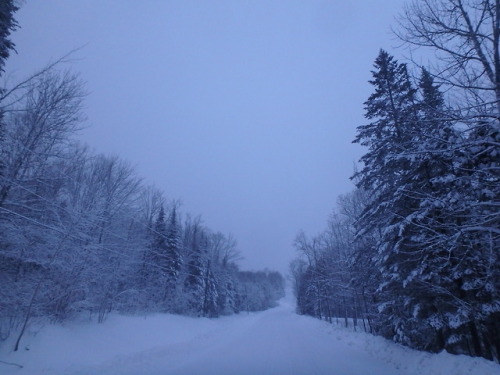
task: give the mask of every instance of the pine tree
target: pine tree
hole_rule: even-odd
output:
[[[499,227],[499,216],[490,201],[499,196],[498,185],[499,178],[495,174],[495,159],[491,154],[495,132],[489,128],[490,121],[481,121],[471,134],[464,136],[449,118],[442,95],[428,72],[423,69],[420,81],[421,96],[419,116],[420,134],[413,146],[415,157],[412,161],[413,180],[406,188],[418,203],[404,220],[404,228],[407,235],[406,252],[416,254],[415,261],[403,281],[408,308],[412,314],[402,328],[413,347],[437,351],[459,345],[473,347],[472,354],[485,356],[490,359],[495,356],[490,353],[498,327],[495,322],[499,320],[498,289],[494,282],[498,279],[498,258],[493,245],[498,238],[491,229]],[[471,344],[466,343],[457,337],[471,337]],[[483,132],[494,137],[486,141]],[[481,336],[490,338],[481,340]]]
[[[166,231],[165,214],[164,207],[162,206],[159,213],[155,223],[153,241],[151,246],[153,255],[152,258],[154,262],[160,266],[164,271],[166,262],[166,255],[165,257],[167,247],[166,238]]]
[[[366,103],[366,117],[375,122],[358,128],[357,142],[368,146],[369,151],[362,159],[364,167],[357,175],[359,188],[365,189],[372,194],[372,198],[356,224],[359,231],[376,229],[379,234],[375,263],[382,274],[378,288],[379,308],[385,315],[386,325],[377,327],[380,333],[397,341],[414,347],[442,349],[442,338],[439,331],[443,315],[437,308],[443,304],[429,285],[435,284],[437,289],[435,273],[446,249],[444,239],[450,239],[443,233],[437,232],[436,225],[444,219],[440,210],[440,199],[449,186],[443,186],[444,182],[449,183],[449,178],[439,184],[439,179],[450,173],[452,160],[450,150],[454,132],[446,116],[442,95],[427,71],[423,70],[419,85],[422,100],[417,100],[416,91],[413,87],[404,64],[399,64],[391,57],[382,51],[375,63],[377,71],[373,72],[375,90]],[[431,334],[437,330],[438,336]]]
[[[387,272],[385,265],[392,264],[389,271],[399,276],[395,281],[403,285],[399,292],[403,299],[403,306],[398,308],[404,317],[397,326],[398,340],[413,347],[437,351],[444,349],[443,322],[446,297],[438,291],[443,285],[443,279],[435,276],[443,266],[443,260],[447,253],[448,235],[441,200],[453,187],[452,152],[455,133],[444,105],[443,95],[427,70],[423,69],[419,80],[420,98],[418,102],[418,121],[405,152],[408,156],[409,163],[405,172],[406,177],[399,182],[400,202],[405,206],[405,210],[397,211],[400,219],[393,224],[392,229],[397,232],[398,242],[394,249],[396,253],[402,253],[403,257],[396,256],[391,252],[386,254],[384,259],[378,262]],[[395,256],[399,259],[391,262]]]
[[[412,142],[417,124],[416,90],[412,86],[405,64],[400,64],[386,52],[381,50],[374,64],[373,79],[369,82],[375,87],[375,91],[365,103],[365,117],[373,122],[359,127],[355,142],[368,147],[368,151],[361,159],[364,167],[353,176],[359,188],[368,191],[371,198],[356,224],[359,236],[374,230],[380,232],[380,238],[377,244],[379,266],[383,279],[380,286],[382,301],[378,308],[386,313],[386,321],[390,323],[389,327],[384,329],[386,337],[396,333],[397,327],[405,318],[399,309],[404,303],[401,297],[402,277],[399,266],[409,259],[400,251],[401,235],[398,226],[401,222],[401,218],[406,216],[411,205],[405,192],[405,184],[409,177],[409,168],[412,156],[407,152]]]
[[[375,87],[375,91],[365,103],[365,117],[374,122],[357,127],[358,132],[354,142],[368,147],[368,152],[360,159],[363,163],[363,168],[353,176],[357,186],[370,192],[372,199],[362,216],[363,225],[366,230],[380,225],[381,220],[391,220],[389,201],[398,188],[402,177],[400,173],[408,168],[409,157],[405,152],[412,140],[416,123],[416,108],[415,97],[416,91],[412,86],[405,64],[400,64],[386,52],[381,50],[374,64],[376,70],[372,71],[373,79],[369,82]]]
[[[11,50],[14,50],[15,44],[9,39],[10,33],[18,27],[16,20],[14,18],[14,14],[18,9],[18,7],[14,5],[14,0],[5,0],[0,2],[0,77],[4,71],[5,61],[9,56]],[[0,107],[0,179],[4,173],[5,166],[3,161],[6,155],[4,149],[5,135],[4,110]],[[0,87],[0,96],[3,96],[4,89]],[[0,103],[1,105],[1,98]]]
[[[14,18],[14,14],[19,8],[14,4],[14,0],[3,0],[0,4],[0,75],[4,72],[5,60],[10,56],[10,51],[14,50],[15,45],[9,38],[11,32],[15,30],[19,26]]]
[[[182,266],[181,243],[181,239],[180,226],[177,217],[176,208],[174,207],[171,212],[166,230],[165,240],[166,242],[167,266],[166,270],[168,279],[170,283],[175,284],[179,276],[180,271]]]

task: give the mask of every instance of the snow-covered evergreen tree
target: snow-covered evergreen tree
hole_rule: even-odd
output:
[[[175,290],[183,262],[182,259],[181,248],[182,244],[181,239],[181,230],[177,215],[177,210],[174,204],[168,220],[166,224],[165,239],[166,263],[166,286],[165,284],[166,292],[166,296],[174,297],[172,294]]]
[[[500,126],[500,48],[500,4],[495,0],[420,0],[411,2],[400,19],[399,38],[413,47],[431,47],[435,57],[433,76],[450,94],[453,110],[454,132],[443,137],[434,137],[435,142],[441,139],[448,153],[448,169],[432,180],[436,200],[426,200],[429,209],[434,211],[425,225],[428,240],[432,238],[435,252],[439,246],[447,250],[442,252],[441,261],[436,261],[430,268],[440,282],[433,292],[443,300],[438,303],[445,318],[447,350],[498,359],[500,351],[497,338],[500,332],[498,323],[500,316],[498,279],[498,251],[500,244],[498,199],[499,195],[498,138]],[[443,120],[442,116],[435,114],[433,120]],[[428,246],[425,239],[421,246]]]
[[[413,157],[410,152],[417,125],[416,91],[412,84],[405,64],[400,64],[386,52],[381,50],[374,64],[373,78],[370,82],[374,87],[374,92],[365,103],[366,118],[372,122],[358,127],[358,132],[355,141],[368,148],[368,152],[362,157],[363,167],[354,177],[359,189],[363,189],[371,193],[371,198],[361,216],[356,223],[360,235],[375,229],[381,234],[376,245],[378,264],[382,277],[379,289],[383,296],[379,305],[380,311],[384,313],[387,326],[377,328],[387,336],[398,335],[400,324],[408,319],[408,314],[403,313],[402,307],[405,303],[402,293],[404,274],[407,270],[402,268],[406,265],[411,268],[409,261],[412,256],[407,253],[405,243],[407,236],[402,229],[401,224],[415,205],[414,199],[410,198],[408,185],[412,178],[411,164]]]
[[[5,0],[0,3],[0,77],[4,71],[5,61],[9,56],[11,51],[14,50],[15,44],[11,41],[9,37],[11,32],[15,30],[18,26],[16,21],[14,18],[14,13],[19,9],[15,4],[15,0]]]

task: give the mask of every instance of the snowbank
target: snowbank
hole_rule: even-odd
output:
[[[500,365],[486,360],[482,358],[474,358],[463,355],[454,355],[444,351],[440,353],[436,354],[417,351],[394,343],[381,337],[368,335],[363,332],[355,332],[350,328],[345,328],[342,326],[328,325],[327,331],[338,340],[343,342],[347,345],[354,345],[363,348],[373,356],[382,360],[398,370],[404,375],[500,375]]]

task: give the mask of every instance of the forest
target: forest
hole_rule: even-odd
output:
[[[397,55],[383,48],[375,58],[370,80],[371,92],[364,103],[364,124],[353,124],[353,140],[364,152],[352,175],[353,192],[339,196],[324,230],[318,234],[298,233],[293,242],[297,257],[290,264],[289,276],[296,297],[297,313],[376,335],[420,351],[459,354],[500,362],[500,61],[500,0],[410,0],[392,27],[398,42]],[[86,122],[85,99],[89,94],[82,76],[71,70],[71,51],[18,82],[7,81],[6,62],[15,49],[16,14],[20,2],[13,0],[0,1],[0,173],[0,343],[13,343],[12,350],[19,353],[30,326],[38,324],[59,324],[85,319],[101,327],[111,313],[141,317],[161,313],[208,318],[272,309],[285,294],[285,278],[276,270],[248,271],[241,269],[237,238],[206,226],[201,218],[182,211],[180,200],[147,183],[132,164],[120,156],[96,153],[78,137]],[[329,324],[293,314],[297,321]],[[272,315],[273,329],[286,313]],[[263,348],[255,336],[255,347]],[[265,329],[270,338],[274,331]]]
[[[0,90],[0,342],[16,336],[14,351],[18,349],[26,328],[34,321],[59,323],[83,316],[102,323],[110,312],[133,314],[171,313],[204,317],[215,317],[247,311],[258,311],[273,307],[284,294],[284,278],[276,271],[240,271],[237,263],[240,258],[235,237],[205,227],[200,218],[181,213],[179,201],[167,199],[162,191],[143,182],[130,163],[117,156],[95,154],[78,140],[78,132],[84,121],[85,84],[77,74],[67,69],[70,58],[70,54],[42,68],[27,78]],[[0,73],[4,74],[5,61],[16,48],[9,35],[19,27],[14,17],[18,8],[15,1],[2,1],[0,7]]]
[[[365,147],[360,166],[351,177],[356,187],[352,193],[340,196],[324,231],[312,237],[302,232],[297,235],[295,245],[299,255],[290,265],[299,312],[332,322],[338,321],[420,350],[480,356],[498,362],[500,355],[500,161],[500,2],[488,0],[420,0],[410,2],[397,20],[394,30],[405,53],[428,52],[429,63],[417,63],[417,58],[400,62],[386,50],[381,50],[374,63],[370,82],[373,92],[364,103],[366,123],[358,126],[354,142]]]

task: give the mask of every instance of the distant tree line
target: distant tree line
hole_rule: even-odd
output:
[[[311,239],[301,232],[296,239],[296,247],[302,255],[291,264],[299,312],[330,321],[340,318],[347,324],[351,321],[366,330],[414,348],[435,352],[443,350],[500,361],[500,53],[500,0],[417,0],[408,5],[399,20],[398,36],[411,47],[431,47],[437,59],[428,67],[400,63],[386,51],[381,50],[375,61],[371,84],[375,90],[365,103],[365,117],[369,122],[358,127],[355,141],[368,149],[361,159],[362,165],[352,178],[358,190],[340,198],[325,232]],[[410,68],[419,72],[416,79],[411,77]]]
[[[168,203],[161,191],[144,184],[130,165],[116,156],[95,155],[75,140],[75,134],[82,125],[83,113],[84,86],[78,75],[58,69],[64,61],[60,61],[46,67],[20,83],[0,90],[0,342],[15,334],[15,351],[27,326],[34,319],[42,318],[59,323],[84,312],[101,323],[110,312],[137,313],[167,312],[209,317],[270,308],[283,296],[284,284],[282,276],[275,272],[241,272],[236,263],[239,258],[235,239],[205,227],[199,218],[181,215],[177,202]],[[17,9],[12,1],[4,1],[0,7],[0,73],[13,46],[8,36],[17,26],[13,16]]]

